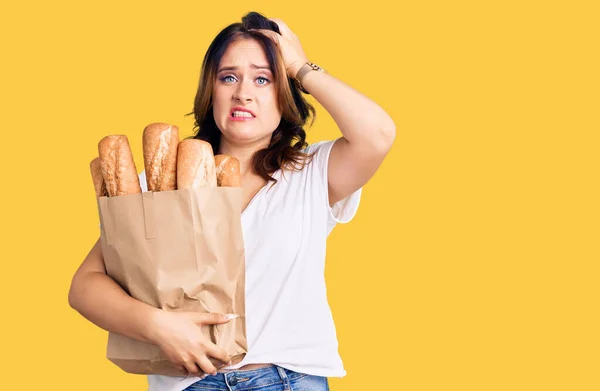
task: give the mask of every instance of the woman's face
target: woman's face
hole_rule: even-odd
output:
[[[247,144],[264,143],[268,145],[272,134],[280,123],[282,114],[278,108],[277,95],[273,77],[265,53],[259,43],[253,39],[240,39],[230,44],[222,58],[217,70],[217,79],[214,84],[213,97],[213,113],[216,124],[226,139],[233,144]]]

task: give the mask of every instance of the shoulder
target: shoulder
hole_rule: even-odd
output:
[[[319,141],[308,145],[305,149],[306,153],[314,154],[307,171],[307,183],[316,191],[317,195],[321,198],[320,202],[324,208],[328,210],[328,214],[332,224],[339,223],[346,223],[352,220],[357,211],[360,201],[362,193],[362,187],[357,190],[343,199],[331,205],[329,201],[329,159],[332,148],[339,139]]]
[[[323,140],[308,144],[302,151],[302,152],[310,156],[309,157],[305,165],[302,170],[308,174],[315,171],[322,174],[327,167],[330,153],[332,147],[337,140]]]
[[[337,140],[323,140],[312,143],[307,145],[303,150],[304,153],[312,154],[327,155],[333,145]]]

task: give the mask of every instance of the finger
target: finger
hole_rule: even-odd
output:
[[[205,373],[215,375],[217,371],[217,369],[216,368],[206,356],[203,356],[199,358],[198,357],[197,361],[200,367]]]
[[[235,314],[208,313],[195,313],[195,319],[194,317],[196,323],[205,324],[221,324],[229,322],[235,318],[239,316]]]
[[[280,31],[280,32],[284,33],[283,32],[284,27],[286,27],[282,20],[278,18],[269,18],[269,20],[275,23],[278,27]]]
[[[196,363],[197,362],[191,361],[186,361],[184,364],[185,367],[187,371],[190,375],[198,375],[200,371],[200,369]]]
[[[280,31],[284,29],[289,30],[289,27],[279,18],[269,18],[269,20],[275,23],[279,27]]]
[[[249,31],[259,32],[260,33],[270,38],[277,44],[279,44],[279,36],[281,35],[274,31],[266,29],[250,29]]]
[[[183,375],[186,376],[189,374],[187,368],[183,365],[177,365],[175,369]]]
[[[269,19],[275,22],[278,26],[280,30],[283,34],[283,31],[292,36],[296,37],[296,35],[284,21],[278,18],[272,18],[274,19]]]
[[[283,30],[285,30],[289,32],[291,31],[289,28],[281,19],[277,18],[270,18],[269,20],[275,23],[279,28],[282,33],[283,33]]]
[[[266,29],[249,29],[249,31],[255,32],[272,37],[276,35],[280,35],[280,34],[272,30]]]
[[[211,343],[206,346],[206,353],[207,355],[215,358],[228,365],[232,364],[231,363],[231,360],[229,356],[225,350],[212,343]]]

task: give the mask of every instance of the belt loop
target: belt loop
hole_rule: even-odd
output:
[[[282,379],[284,386],[284,390],[291,390],[291,386],[289,382],[289,378],[288,377],[285,369],[281,367],[277,366],[275,367],[277,368],[280,378]]]
[[[233,386],[234,388],[238,383],[235,372],[233,371],[230,373],[223,373],[225,384],[227,388],[227,390],[233,390]],[[229,377],[227,376],[230,375]]]

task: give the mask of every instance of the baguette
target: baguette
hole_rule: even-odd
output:
[[[215,156],[215,161],[217,178],[217,182],[218,186],[225,187],[241,187],[241,180],[240,167],[239,160],[231,156],[220,154]]]
[[[185,189],[203,187],[217,187],[217,182],[213,150],[211,144],[205,141],[198,139],[185,139],[179,143],[178,147],[177,164],[177,189]]]
[[[98,145],[98,149],[101,173],[104,180],[108,196],[118,196],[138,193],[142,192],[133,156],[127,137],[124,135],[110,135],[102,138]]]
[[[165,123],[153,123],[148,125],[144,128],[142,141],[143,147],[143,156],[148,190],[153,192],[173,190],[177,190],[177,157],[179,138],[179,129],[176,125],[172,125]]]
[[[90,169],[95,191],[97,198],[104,196],[108,196],[106,185],[103,178],[101,168],[100,158],[96,157],[91,161],[90,165]]]

